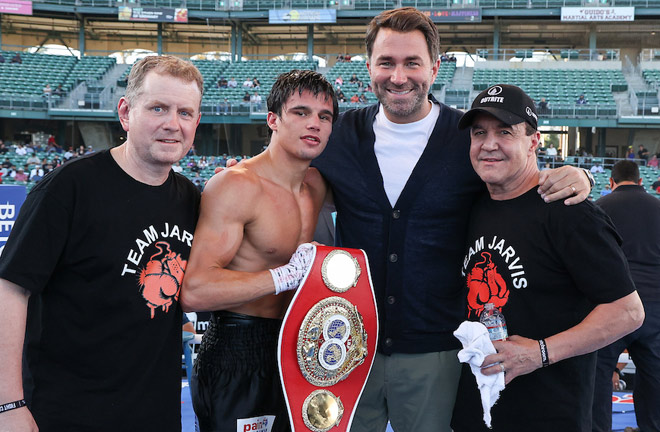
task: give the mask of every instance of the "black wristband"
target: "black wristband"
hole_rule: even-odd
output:
[[[540,348],[542,364],[542,367],[547,367],[550,365],[549,360],[548,352],[546,343],[544,339],[539,339],[538,342]]]
[[[19,408],[26,406],[26,403],[24,399],[0,405],[0,413],[1,413]]]

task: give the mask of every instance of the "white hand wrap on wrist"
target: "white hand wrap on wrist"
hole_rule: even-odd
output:
[[[275,287],[275,295],[282,292],[297,289],[302,279],[311,265],[314,254],[314,246],[309,243],[304,243],[299,246],[292,256],[288,264],[269,270],[273,279]]]

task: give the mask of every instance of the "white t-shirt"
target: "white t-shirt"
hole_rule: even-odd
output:
[[[418,121],[404,124],[394,123],[387,119],[381,105],[374,121],[373,128],[375,135],[375,152],[383,180],[385,190],[391,205],[394,207],[413,170],[422,154],[427,144],[440,113],[439,105],[432,104],[432,109],[426,117]]]
[[[545,151],[547,156],[556,156],[557,154],[557,149],[553,147],[547,147]]]

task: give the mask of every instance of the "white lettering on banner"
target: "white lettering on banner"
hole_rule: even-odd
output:
[[[133,249],[129,250],[126,259],[127,261],[124,265],[121,275],[132,274],[137,273],[139,265],[143,257],[144,251],[151,245],[161,239],[173,238],[191,247],[193,238],[193,234],[186,230],[182,230],[176,225],[171,225],[166,222],[163,230],[159,232],[153,225],[143,230],[144,238],[139,238],[135,239],[135,243],[137,251]]]
[[[562,7],[561,12],[561,21],[583,21],[587,22],[592,21],[634,21],[635,15],[635,7],[586,8],[580,7]]]
[[[237,427],[236,432],[271,432],[272,427],[276,417],[272,415],[263,416],[243,419],[237,419]]]
[[[0,219],[4,220],[7,219],[12,219],[16,216],[15,215],[16,206],[8,202],[5,204],[0,204]]]

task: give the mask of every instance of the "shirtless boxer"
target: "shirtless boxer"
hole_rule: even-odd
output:
[[[311,262],[311,242],[318,216],[328,190],[318,171],[309,167],[311,160],[319,155],[326,145],[339,110],[332,86],[322,75],[312,71],[292,71],[279,76],[269,96],[267,121],[271,134],[270,145],[263,153],[213,177],[206,186],[202,200],[199,220],[182,291],[181,302],[186,311],[214,311],[212,321],[203,339],[191,382],[193,403],[201,431],[236,431],[237,427],[272,424],[274,432],[289,430],[288,416],[277,372],[277,344],[279,329],[288,304]]]

